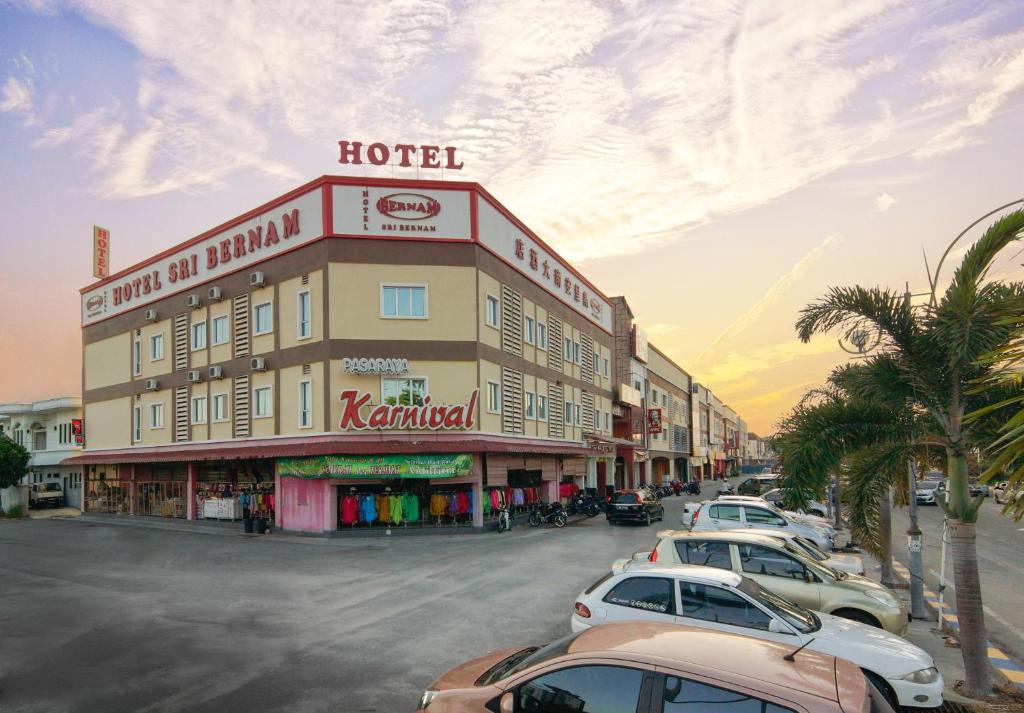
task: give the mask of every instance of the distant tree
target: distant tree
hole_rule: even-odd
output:
[[[0,488],[6,488],[17,484],[26,473],[30,454],[26,449],[5,435],[0,435]]]

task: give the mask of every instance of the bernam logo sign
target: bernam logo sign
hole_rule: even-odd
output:
[[[382,214],[395,219],[411,221],[428,219],[439,215],[441,211],[441,204],[436,200],[426,195],[410,193],[397,193],[380,197],[376,203],[376,209]]]
[[[342,409],[339,430],[470,430],[474,427],[479,390],[473,390],[467,404],[433,404],[430,395],[424,396],[422,405],[383,404],[371,405],[372,394],[354,389],[345,389],[340,394]]]
[[[92,312],[96,312],[99,308],[103,306],[104,302],[104,298],[100,295],[94,295],[87,300],[86,305],[86,310],[91,313]]]

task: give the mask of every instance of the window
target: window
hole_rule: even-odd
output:
[[[789,709],[751,697],[742,693],[672,676],[666,676],[664,680],[663,701],[662,713],[794,713]]]
[[[724,624],[768,631],[770,616],[741,596],[724,588],[689,582],[679,581],[681,616]]]
[[[727,520],[740,521],[740,507],[736,505],[715,505],[710,507],[709,512],[709,517],[715,519],[722,519]]]
[[[537,322],[537,347],[542,350],[547,350],[548,346],[548,336],[547,325],[543,322]]]
[[[487,411],[491,413],[501,413],[501,387],[499,383],[492,381],[487,381]]]
[[[574,404],[574,421],[576,426],[582,426],[581,411],[581,404]]]
[[[427,392],[427,383],[425,378],[383,378],[382,383],[382,403],[393,405],[422,405]]]
[[[572,349],[573,343],[571,337],[565,335],[564,340],[564,360],[571,362],[572,360]]]
[[[162,333],[158,334],[150,335],[150,361],[157,361],[164,358],[164,337]]]
[[[653,404],[656,405],[658,401],[658,393],[657,389],[652,387],[651,392],[651,399]]]
[[[269,333],[273,330],[273,321],[272,304],[267,302],[253,306],[253,334],[257,335]]]
[[[311,337],[311,294],[309,290],[305,290],[297,293],[297,339],[306,339]]]
[[[191,350],[194,351],[207,348],[207,336],[206,321],[193,323],[191,326]]]
[[[486,314],[485,319],[487,325],[496,329],[500,329],[500,304],[498,299],[489,294],[486,297]]]
[[[661,403],[662,407],[667,408],[667,395],[663,392],[661,398]]]
[[[527,391],[525,394],[525,418],[530,419],[535,419],[535,396],[534,392]]]
[[[573,358],[572,360],[575,364],[580,365],[582,364],[581,355],[581,342],[573,342]]]
[[[140,339],[133,342],[132,357],[132,372],[135,377],[141,375],[142,367],[142,347]]]
[[[192,398],[191,403],[191,424],[205,424],[207,421],[207,396],[197,396]]]
[[[533,317],[528,316],[524,316],[523,337],[524,342],[530,344],[535,344],[535,321]]]
[[[786,521],[774,513],[764,509],[760,508],[745,507],[745,514],[747,523],[764,524],[781,527],[786,525]]]
[[[572,425],[573,421],[573,403],[570,401],[565,402],[565,406],[564,423],[567,425]]]
[[[603,600],[608,603],[652,612],[670,614],[674,614],[674,606],[672,590],[672,580],[658,577],[631,577],[622,581],[610,590]]]
[[[605,377],[609,377],[610,366],[610,362],[608,358],[603,358],[603,374]]]
[[[149,409],[149,425],[150,429],[158,429],[163,428],[164,423],[163,414],[163,402],[151,403]]]
[[[225,393],[213,395],[213,403],[212,401],[213,411],[212,418],[214,422],[223,422],[228,420],[228,395]]]
[[[254,418],[264,418],[272,416],[272,387],[267,386],[263,387],[258,387],[253,390],[253,404],[254,408],[253,415]]]
[[[538,395],[538,420],[543,421],[547,421],[548,417],[548,400],[546,395]]]
[[[675,546],[681,562],[687,564],[713,567],[731,570],[732,568],[729,543],[687,540],[677,540]]]
[[[605,412],[605,431],[611,432],[612,428],[612,416],[611,412]]]
[[[632,713],[637,709],[643,675],[641,670],[615,666],[591,665],[559,669],[531,680],[520,687],[515,711],[544,711],[550,713]]]
[[[592,359],[593,369],[595,376],[599,375],[600,369],[600,356],[598,352],[594,350]]]
[[[767,575],[802,580],[806,578],[806,571],[804,565],[786,554],[760,545],[740,544],[738,548],[743,571],[747,573]]]
[[[304,380],[299,382],[298,387],[298,424],[299,428],[312,428],[312,384],[310,380]]]
[[[212,345],[218,345],[228,343],[228,315],[223,315],[217,317],[212,320]]]
[[[413,286],[381,285],[381,316],[385,318],[427,318],[427,286]]]

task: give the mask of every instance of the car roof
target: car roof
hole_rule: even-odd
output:
[[[717,498],[718,501],[731,502],[748,502],[756,504],[764,504],[767,502],[764,498],[759,496],[739,495],[722,495]],[[708,501],[712,503],[716,501]]]
[[[652,657],[711,669],[747,679],[753,679],[803,692],[836,701],[835,657],[805,648],[792,662],[784,659],[786,655],[792,653],[797,646],[735,634],[680,625],[649,622],[606,623],[589,629],[576,637],[566,653],[578,656],[603,652],[625,656]]]
[[[712,541],[718,541],[752,543],[780,546],[779,538],[771,535],[751,534],[745,528],[741,530],[699,530],[695,531],[683,530],[665,530],[657,533],[659,538],[684,539],[696,539]]]
[[[619,576],[630,574],[643,574],[650,573],[673,574],[704,583],[720,584],[732,587],[738,587],[742,581],[742,576],[732,571],[719,568],[696,565],[664,562],[654,562],[639,560],[632,560],[627,562],[623,571]]]

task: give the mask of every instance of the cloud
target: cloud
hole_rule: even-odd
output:
[[[897,199],[892,196],[888,193],[883,193],[875,199],[876,208],[880,212],[884,212],[897,202]]]
[[[709,385],[713,390],[725,386],[727,391],[734,392],[740,390],[739,384],[750,386],[761,382],[757,375],[774,369],[789,362],[828,354],[841,355],[841,351],[836,343],[825,338],[806,344],[795,340],[739,352],[730,352],[716,360],[713,366],[700,370],[700,381]]]
[[[0,112],[11,113],[24,113],[32,110],[32,89],[30,81],[23,81],[9,76],[0,93]]]

